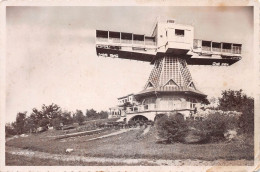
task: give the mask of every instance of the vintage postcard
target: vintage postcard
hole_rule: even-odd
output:
[[[103,1],[55,1],[51,2],[41,1],[3,1],[1,8],[1,59],[0,63],[1,75],[1,164],[3,171],[216,171],[259,171],[259,73],[259,6],[257,1],[166,1]]]

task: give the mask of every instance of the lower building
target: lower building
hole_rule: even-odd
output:
[[[186,61],[180,58],[176,57],[165,57],[156,59],[154,67],[146,84],[143,90],[136,94],[130,94],[126,96],[118,98],[119,105],[115,108],[111,109],[110,116],[115,116],[115,112],[122,120],[127,122],[131,120],[150,120],[154,121],[157,115],[162,114],[169,114],[175,112],[181,114],[186,119],[192,117],[195,112],[196,114],[196,109],[207,103],[206,95],[196,89],[190,73],[187,67]]]

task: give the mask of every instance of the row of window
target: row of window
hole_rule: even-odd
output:
[[[112,111],[111,114],[114,115],[121,115],[121,110],[117,111]]]
[[[128,102],[132,101],[132,97],[129,97],[125,98],[121,100],[119,100],[119,104]]]
[[[241,54],[242,46],[242,44],[225,43],[217,42],[208,41],[195,39],[194,40],[193,47],[195,48],[193,49],[202,48],[202,50],[206,51],[223,52],[238,54]]]

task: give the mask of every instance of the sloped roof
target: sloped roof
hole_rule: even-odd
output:
[[[166,86],[159,86],[161,87],[153,88],[146,89],[134,95],[136,96],[148,94],[154,92],[158,92],[173,93],[188,92],[196,94],[200,96],[207,97],[205,96],[208,96],[201,92],[201,91],[186,87],[180,87],[172,86],[174,87],[169,86],[165,87]]]

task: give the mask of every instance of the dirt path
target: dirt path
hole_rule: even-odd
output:
[[[118,131],[105,135],[90,139],[89,139],[85,141],[90,141],[104,138],[113,136],[127,132],[133,130],[137,129],[135,128],[130,128],[126,129],[122,129]]]
[[[60,139],[70,137],[80,136],[84,135],[97,133],[101,131],[103,131],[106,129],[96,129],[98,130],[94,130],[79,132],[66,134],[62,135],[52,136],[46,136],[52,138],[56,138]]]
[[[146,135],[149,131],[151,127],[150,125],[146,127],[143,132],[142,135]]]
[[[110,158],[94,157],[90,157],[71,155],[54,154],[36,151],[27,150],[18,148],[10,147],[6,147],[6,152],[11,154],[13,155],[17,155],[29,157],[34,158],[34,157],[38,158],[55,160],[66,161],[72,161],[89,162],[93,162],[102,163],[106,162],[115,163],[122,163],[130,165],[136,163],[148,163],[158,165],[182,166],[186,165],[193,166],[214,166],[218,165],[222,166],[227,165],[253,165],[253,161],[245,160],[235,160],[231,161],[221,160],[212,161],[194,160],[187,159],[185,160],[160,160],[146,159],[116,158]]]

